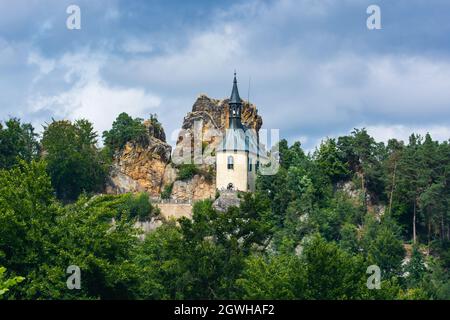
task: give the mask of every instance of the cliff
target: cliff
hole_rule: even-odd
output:
[[[145,191],[154,196],[158,196],[164,183],[166,170],[170,163],[172,147],[166,141],[164,130],[161,126],[156,126],[148,120],[143,123],[147,129],[147,138],[145,143],[139,142],[128,142],[123,149],[119,151],[115,154],[107,186],[107,193],[138,192]]]
[[[214,164],[214,151],[221,138],[220,136],[228,126],[229,110],[228,98],[224,100],[212,99],[202,93],[194,103],[191,111],[184,118],[180,133],[178,138],[174,152],[174,162],[176,163],[178,157],[184,161],[189,159],[187,155],[192,155],[191,160],[200,165],[210,165]],[[254,129],[258,132],[262,125],[262,118],[258,115],[256,106],[244,101],[242,112],[242,123],[248,127]],[[200,144],[196,148],[203,151],[203,156],[195,151],[196,142]],[[196,129],[196,125],[201,127]]]
[[[197,99],[193,105],[192,110],[184,118],[173,155],[171,155],[172,148],[166,141],[166,135],[161,125],[156,125],[149,120],[143,122],[147,129],[148,137],[146,143],[128,142],[123,149],[115,154],[107,188],[107,193],[139,192],[144,191],[157,198],[166,187],[171,187],[170,198],[180,201],[198,200],[208,198],[214,199],[216,193],[214,164],[215,160],[215,149],[221,138],[220,136],[228,126],[228,99],[222,100],[212,99],[202,94]],[[242,119],[243,124],[258,131],[262,125],[262,119],[257,113],[256,106],[247,102],[243,102]],[[200,170],[189,179],[179,180],[178,175],[179,167],[188,161],[193,161]],[[208,175],[203,174],[208,171]]]

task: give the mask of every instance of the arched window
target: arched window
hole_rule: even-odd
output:
[[[252,170],[252,160],[249,156],[248,161],[248,171],[251,172]]]
[[[233,156],[228,156],[227,167],[228,169],[233,170],[234,168],[234,161]]]

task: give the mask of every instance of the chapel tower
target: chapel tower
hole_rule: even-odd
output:
[[[236,73],[234,73],[234,77],[232,91],[229,101],[229,116],[228,127],[216,151],[216,186],[218,190],[254,191],[255,187],[256,173],[259,164],[258,159],[257,137],[255,131],[246,127],[241,121],[242,109],[243,105],[239,93],[237,84]]]

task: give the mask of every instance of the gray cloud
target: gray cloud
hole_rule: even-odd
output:
[[[429,130],[442,140],[448,132],[450,115],[450,68],[449,49],[441,39],[449,24],[436,10],[426,7],[419,1],[382,2],[383,31],[368,31],[365,27],[367,1],[294,1],[284,0],[240,2],[229,7],[211,8],[203,25],[196,20],[174,33],[169,27],[156,30],[135,29],[142,21],[131,25],[128,17],[134,12],[122,2],[114,2],[108,10],[97,6],[90,10],[88,16],[95,12],[114,20],[109,25],[113,31],[107,32],[106,28],[74,39],[77,48],[70,44],[50,52],[34,39],[13,41],[8,34],[0,44],[0,71],[9,69],[8,77],[0,76],[1,91],[0,102],[6,106],[0,113],[3,117],[20,106],[18,114],[36,122],[49,115],[64,117],[87,117],[94,121],[99,131],[103,130],[121,110],[143,118],[155,110],[169,133],[178,128],[199,92],[218,98],[228,97],[233,69],[237,68],[242,96],[247,97],[248,81],[251,76],[250,100],[257,105],[267,128],[280,128],[282,136],[292,140],[301,139],[307,149],[311,149],[324,137],[347,133],[354,127],[367,126],[379,140],[385,139],[384,131],[403,139],[408,130],[422,132]],[[442,19],[442,24],[433,28],[424,25],[432,19]],[[56,36],[42,36],[45,41],[67,36],[61,29]],[[449,6],[444,2],[436,1],[442,7]],[[54,28],[54,24],[48,23],[47,28]]]

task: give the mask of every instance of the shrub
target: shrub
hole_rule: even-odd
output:
[[[129,194],[123,205],[122,204],[121,209],[126,210],[129,214],[131,218],[137,217],[141,221],[145,220],[150,217],[158,214],[159,210],[150,203],[149,196],[147,193],[140,193],[136,195]]]
[[[122,149],[126,144],[126,143],[131,141],[139,143],[143,145],[147,144],[147,130],[143,123],[142,124],[143,120],[139,118],[134,119],[125,113],[121,113],[113,123],[112,125],[112,129],[108,131],[104,131],[103,134],[104,144],[113,152]]]
[[[184,164],[180,165],[178,169],[179,169],[177,179],[180,180],[188,180],[192,178],[195,175],[199,173],[199,170],[195,164]]]
[[[115,218],[120,220],[123,214],[128,215],[129,220],[137,217],[140,221],[145,220],[150,217],[159,215],[159,209],[151,204],[148,194],[144,192],[136,194],[132,194],[130,193],[118,195],[102,195],[91,198],[89,202],[91,206],[96,206],[96,207],[111,211],[117,211]]]
[[[161,198],[164,199],[169,199],[171,195],[173,188],[173,183],[170,184],[165,186],[162,192],[161,193]]]

